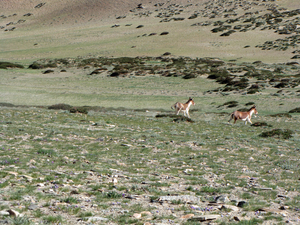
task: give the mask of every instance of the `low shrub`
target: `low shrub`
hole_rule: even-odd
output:
[[[295,108],[289,111],[289,113],[300,113],[300,107],[296,107],[298,108]]]
[[[55,71],[53,70],[47,70],[42,73],[44,74],[53,73]]]
[[[27,68],[32,69],[38,69],[51,68],[55,68],[57,67],[56,63],[54,63],[42,64],[38,62],[34,62]]]
[[[295,133],[291,130],[287,129],[272,129],[274,130],[264,132],[259,135],[261,137],[266,138],[271,137],[287,139],[291,138],[293,133]]]
[[[196,74],[188,74],[184,76],[183,75],[183,79],[189,79],[196,78],[199,76]]]
[[[238,102],[236,101],[229,101],[220,106],[228,106],[226,107],[230,108],[238,106]]]
[[[83,106],[81,107],[73,107],[70,109],[70,113],[77,113],[88,114],[88,111],[89,107],[87,106]]]
[[[64,104],[60,103],[62,104],[57,104],[49,106],[48,109],[57,110],[69,110],[73,107],[72,106],[67,104]]]
[[[24,66],[21,66],[23,65],[7,62],[0,62],[0,69],[15,68],[24,68]]]
[[[273,117],[284,117],[291,118],[292,116],[288,113],[280,113],[271,115],[269,116]]]
[[[265,122],[256,122],[251,125],[251,126],[260,127],[258,126],[268,127],[272,127],[272,125],[269,125]]]
[[[0,107],[13,107],[16,106],[10,103],[6,103],[0,102]]]

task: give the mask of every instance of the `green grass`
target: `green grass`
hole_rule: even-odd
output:
[[[43,217],[43,221],[46,223],[55,224],[63,222],[63,220],[62,216],[58,215],[60,216],[47,216]]]
[[[5,71],[1,91],[4,97],[3,102],[11,102],[19,106],[3,104],[0,111],[0,167],[0,184],[3,201],[19,208],[30,218],[34,218],[39,222],[68,224],[65,215],[73,222],[84,217],[99,216],[121,224],[144,224],[146,216],[136,220],[132,215],[144,211],[150,211],[152,220],[158,223],[168,220],[181,223],[180,216],[191,210],[183,200],[176,200],[162,203],[158,202],[160,196],[173,196],[190,195],[198,197],[202,201],[191,204],[203,207],[221,195],[228,195],[247,202],[241,209],[249,220],[239,224],[260,224],[263,220],[282,222],[273,215],[262,215],[262,220],[256,221],[252,215],[258,210],[279,202],[278,195],[284,193],[289,197],[279,199],[281,204],[290,206],[288,211],[299,212],[299,148],[300,144],[299,131],[299,114],[295,113],[290,117],[272,117],[268,115],[284,112],[295,107],[294,103],[298,97],[294,95],[274,97],[269,94],[275,91],[271,88],[264,90],[262,95],[243,95],[236,93],[225,95],[203,95],[203,91],[220,86],[202,76],[189,81],[178,77],[156,77],[152,76],[129,78],[111,78],[104,76],[89,77],[76,72],[65,75],[59,74],[44,77],[40,74],[18,69]],[[261,134],[270,128],[246,125],[242,122],[228,125],[229,114],[236,108],[217,107],[231,101],[237,101],[241,106],[254,101],[258,108],[259,116],[251,121],[265,121],[276,129],[290,129],[295,133],[288,139],[274,137],[260,138]],[[157,114],[175,114],[169,107],[177,101],[186,101],[189,95],[194,96],[196,105],[192,106],[190,114],[194,122],[179,121],[175,123],[171,117],[156,117]],[[55,104],[65,104],[80,106],[88,105],[97,107],[90,108],[87,114],[71,113],[66,109],[49,110],[47,106]],[[30,211],[26,199],[34,196],[40,203],[40,210]],[[44,93],[41,99],[39,94],[36,100],[30,100],[27,96]],[[220,223],[228,222],[225,217],[220,219]],[[41,107],[29,107],[33,102]],[[175,210],[178,218],[171,216]],[[215,214],[223,213],[216,209]]]

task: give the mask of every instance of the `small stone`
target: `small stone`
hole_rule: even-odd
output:
[[[229,209],[233,211],[235,211],[235,212],[240,210],[239,207],[231,205],[222,205],[220,209],[220,210],[225,209]]]
[[[107,218],[99,217],[89,217],[88,220],[88,222],[101,221],[107,221],[108,219]]]
[[[261,188],[261,190],[274,190],[271,188],[263,188],[265,187]]]
[[[282,198],[287,198],[287,196],[279,194],[278,193],[277,197]]]
[[[6,216],[10,215],[10,213],[6,211],[0,211],[0,216]]]
[[[238,201],[237,207],[242,207],[248,203],[244,201],[240,201],[239,203]]]
[[[189,214],[181,216],[181,219],[188,219],[194,217],[194,214]]]
[[[189,221],[199,221],[201,222],[213,220],[220,218],[220,215],[204,215],[202,216],[196,216],[189,219]]]
[[[34,204],[30,204],[32,205],[28,206],[28,209],[31,210],[36,210],[38,207],[38,205]]]
[[[69,193],[72,194],[79,194],[78,190],[73,190]]]
[[[188,175],[191,175],[191,172],[194,170],[192,169],[186,169],[182,172]]]
[[[179,196],[162,196],[158,198],[160,199],[157,199],[161,202],[162,201],[179,201],[179,200],[183,202],[195,203],[195,202],[197,203],[201,200],[198,197],[190,195],[183,195]]]
[[[13,172],[9,171],[8,173],[13,175],[16,176],[19,174],[17,172]]]
[[[250,179],[250,176],[242,175],[237,177],[240,179]]]
[[[219,203],[223,203],[230,202],[230,200],[227,196],[223,195],[222,195],[220,196],[219,196],[216,198],[216,202]]]
[[[128,144],[123,144],[125,143],[121,144],[121,146],[132,147],[132,145]]]
[[[29,165],[35,165],[36,163],[36,161],[32,159],[25,165],[31,166]]]
[[[7,212],[8,212],[10,216],[19,217],[23,217],[23,215],[16,211],[11,209],[7,210]]]
[[[140,213],[142,214],[140,215],[144,215],[151,216],[152,214],[152,213],[148,211],[144,211]]]
[[[134,218],[139,219],[143,216],[139,213],[134,213],[133,216]]]
[[[239,217],[238,216],[234,216],[234,220],[239,222],[240,221],[241,221]]]
[[[27,179],[28,182],[32,182],[33,178],[27,175],[22,175],[20,176],[26,179]]]

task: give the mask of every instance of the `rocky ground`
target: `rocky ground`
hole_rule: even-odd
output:
[[[163,117],[160,111],[141,112],[137,111],[96,109],[90,111],[86,114],[71,113],[66,110],[1,106],[1,168],[0,173],[1,223],[20,224],[139,224],[194,224],[200,221],[206,224],[270,224],[299,224],[299,164],[298,159],[299,144],[298,115],[291,113],[290,117],[277,116],[273,117],[261,116],[259,120],[266,123],[261,126],[245,126],[241,123],[234,125],[225,125],[229,115],[191,111],[192,121],[188,122],[184,117],[176,122],[165,112]],[[273,134],[267,139],[260,137],[262,133],[279,127],[291,130],[292,136],[284,136],[279,133]]]

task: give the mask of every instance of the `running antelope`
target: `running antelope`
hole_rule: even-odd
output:
[[[257,109],[256,111],[256,106],[254,105],[251,109],[246,112],[236,111],[234,111],[230,116],[230,118],[228,122],[230,122],[233,118],[234,120],[234,124],[235,124],[237,120],[241,120],[245,121],[245,126],[247,123],[247,121],[252,124],[251,119],[252,114],[254,113],[255,115],[258,114]]]
[[[171,105],[171,109],[175,109],[176,111],[177,116],[180,112],[181,110],[184,114],[184,116],[188,116],[188,118],[190,118],[189,111],[189,109],[191,105],[195,105],[195,103],[192,98],[188,98],[190,99],[185,103],[184,104],[179,102],[176,102],[172,107]]]

